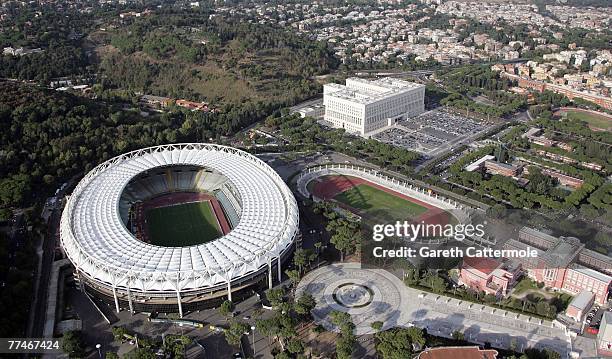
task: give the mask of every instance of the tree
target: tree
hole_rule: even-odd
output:
[[[495,156],[497,160],[498,161],[504,163],[507,159],[507,151],[503,144],[501,145],[496,149]]]
[[[228,343],[232,345],[239,345],[242,335],[249,332],[250,327],[245,323],[235,321],[230,324],[230,326],[225,332],[225,337]]]
[[[371,325],[372,329],[377,330],[375,331],[380,331],[383,327],[384,323],[381,321],[374,321],[376,322],[372,322]]]
[[[452,333],[452,335],[453,339],[461,341],[465,340],[465,336],[464,333],[458,330],[457,330]]]
[[[293,261],[296,266],[298,267],[299,273],[301,275],[303,268],[307,261],[307,256],[305,250],[301,248],[295,249]]]
[[[331,322],[339,328],[342,333],[347,332],[352,332],[354,328],[354,324],[352,323],[352,319],[349,313],[333,310],[329,314]]]
[[[120,359],[119,355],[117,353],[111,352],[106,352],[105,357],[105,359]]]
[[[219,310],[220,314],[227,318],[228,317],[229,317],[232,312],[234,307],[232,302],[228,300],[225,300],[221,305],[219,308]]]
[[[285,272],[287,275],[291,283],[291,286],[294,287],[299,283],[300,279],[300,274],[298,270],[286,270]]]
[[[421,347],[426,343],[421,329],[414,327],[410,328],[398,328],[376,333],[377,342],[376,347],[377,354],[383,359],[410,358],[412,353],[412,345],[414,344],[419,347]]]
[[[496,205],[490,207],[487,211],[487,215],[491,217],[496,219],[500,219],[505,217],[507,213],[507,208],[502,204],[494,204]]]
[[[418,284],[420,280],[420,274],[418,270],[414,268],[408,268],[405,275],[404,282],[406,285],[411,286]]]
[[[81,331],[68,331],[63,334],[62,339],[61,347],[64,352],[69,355],[70,358],[78,358],[84,356],[85,352],[84,351],[84,345],[82,340]]]
[[[10,209],[6,208],[0,208],[0,223],[6,221],[8,221],[12,216],[12,212]]]
[[[122,341],[124,338],[125,334],[129,334],[128,330],[124,327],[116,327],[116,326],[111,329],[115,342],[116,341]]]
[[[341,335],[336,344],[336,353],[338,359],[347,359],[351,358],[354,348],[356,342],[356,338],[353,332],[354,326],[351,317],[348,313],[332,310],[329,315],[332,323],[337,326],[340,330]]]
[[[274,356],[274,359],[292,359],[290,354],[289,356],[288,352],[282,351],[278,353]]]
[[[171,354],[172,356],[181,358],[184,357],[185,351],[187,346],[192,342],[192,338],[182,335],[167,335],[165,338],[164,350],[167,354]]]
[[[297,339],[291,339],[287,344],[286,348],[290,353],[295,354],[300,354],[304,352],[304,344],[301,340]]]
[[[433,292],[441,294],[442,292],[443,294],[447,287],[445,280],[437,275],[433,274],[429,275],[426,280],[428,285],[430,285]]]
[[[294,305],[294,309],[296,313],[302,316],[310,315],[310,313],[315,306],[316,306],[316,302],[314,298],[310,293],[304,292],[296,301]]]
[[[316,250],[317,260],[317,267],[319,266],[320,262],[320,250],[322,246],[322,242],[318,241],[315,244],[314,242],[314,246]]]
[[[266,297],[270,303],[273,307],[278,307],[282,302],[283,304],[285,294],[284,290],[281,288],[273,288],[265,291]]]
[[[139,347],[141,348],[136,348],[125,355],[124,358],[129,359],[155,359],[156,357],[155,353],[149,348],[145,348]],[[181,352],[181,356],[183,354],[182,350]]]
[[[524,351],[524,355],[520,358],[526,357],[524,358],[531,359],[559,359],[561,358],[560,354],[556,352],[549,349],[540,350],[535,348],[526,348]]]
[[[344,261],[344,255],[350,251],[355,248],[355,242],[360,239],[360,232],[354,230],[349,227],[348,223],[344,222],[335,229],[335,233],[331,237],[330,241],[341,254],[341,261]]]
[[[352,333],[343,333],[338,339],[336,343],[336,351],[337,359],[350,359],[352,356],[356,342],[356,336]]]

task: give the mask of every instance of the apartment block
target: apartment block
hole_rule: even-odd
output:
[[[574,295],[586,291],[593,293],[595,303],[603,304],[607,302],[612,281],[612,276],[609,276],[612,259],[607,256],[585,249],[583,244],[577,238],[569,237],[556,237],[524,226],[519,232],[518,240],[509,240],[504,244],[504,249],[523,249],[528,245],[536,248],[538,254],[536,258],[513,258],[513,261],[517,261],[531,278],[539,282],[543,282],[546,287],[566,292]]]

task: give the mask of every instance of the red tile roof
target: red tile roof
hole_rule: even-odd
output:
[[[464,257],[463,261],[464,265],[477,270],[484,274],[488,275],[489,274],[499,267],[500,263],[493,259],[488,258],[472,257]]]

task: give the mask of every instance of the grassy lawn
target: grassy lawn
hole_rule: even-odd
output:
[[[510,297],[506,299],[506,303],[510,303],[514,300],[521,298],[521,300],[525,300],[531,303],[536,303],[540,301],[545,301],[557,308],[557,312],[564,311],[572,300],[573,296],[567,293],[551,291],[543,288],[539,288],[536,282],[529,278],[523,278],[515,287]]]
[[[607,130],[612,130],[612,120],[603,116],[599,116],[594,114],[576,111],[570,111],[565,111],[568,119],[584,121],[594,127]]]
[[[420,205],[365,184],[360,184],[335,196],[334,199],[342,203],[362,211],[365,216],[382,221],[393,221],[400,220],[400,221],[412,219],[426,212],[428,209]]]
[[[536,283],[532,280],[528,278],[523,278],[515,287],[513,293],[514,294],[520,294],[530,289],[537,290],[539,289]]]
[[[222,234],[209,201],[203,202],[182,204],[154,209],[147,211],[146,218],[151,244],[162,246],[190,246],[204,243],[219,238]]]

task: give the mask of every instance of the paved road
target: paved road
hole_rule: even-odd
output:
[[[37,252],[39,259],[36,276],[36,283],[32,297],[31,312],[29,319],[27,333],[27,337],[42,337],[45,323],[49,280],[55,255],[55,250],[58,244],[59,238],[59,227],[63,205],[63,199],[71,190],[81,176],[81,174],[77,174],[67,181],[55,194],[57,201],[48,218],[47,225],[47,231],[38,248]]]
[[[127,311],[116,313],[118,321],[112,325],[127,327],[130,332],[162,341],[162,335],[173,334],[177,335],[184,334],[197,341],[205,347],[205,352],[202,359],[214,359],[231,358],[234,353],[239,352],[239,347],[228,345],[224,338],[224,334],[210,329],[210,324],[220,327],[228,327],[228,320],[220,315],[217,308],[187,313],[186,318],[206,323],[205,328],[197,329],[167,324],[149,322],[147,314],[141,313],[132,314]],[[91,350],[97,343],[101,344],[103,354],[109,351],[116,352],[122,355],[134,349],[134,346],[128,343],[119,343],[113,341],[111,326],[107,324],[83,293],[76,289],[70,287],[67,291],[67,303],[72,306],[82,321],[86,342]],[[274,312],[262,308],[257,297],[253,296],[235,305],[236,319],[253,326],[257,318],[270,318]],[[256,329],[255,334],[255,350],[257,359],[273,359],[270,350],[270,338],[263,336]],[[246,343],[251,347],[254,337],[251,334],[244,338]],[[97,358],[97,352],[91,351],[90,359]],[[109,304],[107,309],[113,311]]]
[[[27,334],[31,337],[43,337],[43,332],[45,323],[48,294],[48,287],[54,259],[54,254],[61,215],[61,209],[55,209],[51,215],[47,229],[42,245],[42,261],[41,270],[39,274],[38,286],[35,290],[35,294],[32,306],[33,314],[33,319],[31,323],[31,331]]]
[[[314,99],[302,102],[296,105],[289,108],[290,112],[291,113],[292,113],[302,108],[306,107],[310,107],[314,105],[322,104],[323,102],[322,94],[317,94],[318,97]]]

